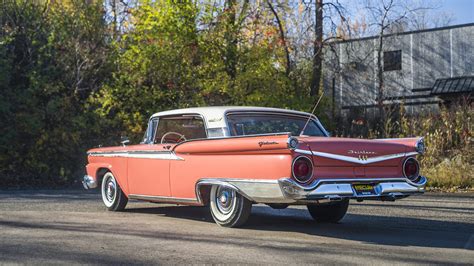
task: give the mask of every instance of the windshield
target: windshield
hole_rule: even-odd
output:
[[[275,133],[290,132],[292,135],[299,136],[307,120],[307,117],[284,114],[249,114],[242,113],[240,114],[227,114],[227,120],[230,134],[233,136],[252,135]],[[311,120],[306,127],[306,128],[302,135],[313,136],[326,136],[322,128],[321,129],[314,120]]]

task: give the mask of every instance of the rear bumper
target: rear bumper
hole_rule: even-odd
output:
[[[250,200],[257,203],[274,203],[301,204],[318,203],[322,202],[346,199],[367,200],[394,200],[404,198],[412,195],[424,193],[427,179],[421,175],[418,183],[414,183],[405,178],[355,179],[319,179],[307,186],[302,186],[292,179],[288,178],[284,178],[277,180],[222,179],[201,179],[197,184],[196,189],[199,200],[202,202],[201,195],[201,189],[206,186],[215,185],[226,186],[236,190],[241,194]],[[362,195],[357,193],[353,186],[356,184],[372,184],[374,188],[374,192],[369,195]]]
[[[303,187],[291,179],[280,179],[279,182],[282,192],[286,198],[293,199],[297,201],[304,201],[339,200],[347,198],[361,200],[394,200],[406,197],[411,195],[424,193],[427,180],[426,177],[420,176],[418,183],[414,183],[405,178],[387,179],[322,179],[318,180],[308,187]],[[373,184],[374,188],[374,193],[367,195],[358,194],[352,185],[357,184]]]

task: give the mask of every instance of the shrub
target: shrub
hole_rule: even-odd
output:
[[[461,189],[474,189],[474,168],[473,135],[474,106],[467,98],[449,106],[441,106],[439,112],[420,112],[416,114],[407,114],[403,106],[392,108],[386,112],[389,116],[384,125],[377,124],[378,119],[363,118],[364,123],[358,124],[355,129],[351,120],[342,125],[342,131],[338,133],[344,136],[378,138],[376,137],[399,138],[420,136],[424,138],[427,148],[426,153],[421,157],[422,174],[429,178],[428,187],[433,188],[450,189],[454,188]]]

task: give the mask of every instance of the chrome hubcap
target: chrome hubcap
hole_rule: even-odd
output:
[[[115,180],[112,178],[108,178],[110,179],[106,180],[106,190],[105,192],[107,201],[111,202],[111,204],[114,200],[116,191],[116,187]]]
[[[234,206],[235,196],[235,191],[231,189],[222,187],[219,187],[216,194],[216,204],[219,211],[224,214],[227,214],[231,212]]]

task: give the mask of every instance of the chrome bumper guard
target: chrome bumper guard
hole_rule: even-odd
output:
[[[355,179],[319,179],[307,186],[302,186],[292,179],[288,178],[284,178],[277,180],[264,180],[232,179],[216,178],[202,179],[197,183],[196,190],[200,201],[202,201],[200,191],[203,186],[218,185],[225,186],[236,190],[242,195],[252,201],[258,203],[273,203],[302,204],[340,200],[348,198],[359,200],[387,200],[392,201],[398,199],[404,198],[411,195],[424,193],[427,178],[420,176],[417,183],[415,183],[405,178]],[[361,195],[357,193],[353,186],[356,184],[372,184],[374,189],[373,193],[366,195]]]
[[[84,188],[86,189],[90,189],[98,187],[96,182],[91,176],[87,175],[84,175],[82,183]]]

